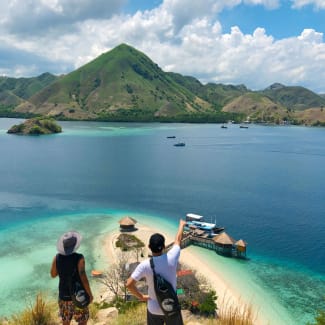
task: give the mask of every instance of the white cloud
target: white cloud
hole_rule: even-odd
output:
[[[27,33],[41,34],[47,32],[62,32],[62,27],[65,28],[67,24],[71,24],[93,18],[100,19],[109,18],[114,14],[119,12],[126,0],[98,0],[94,1],[90,0],[26,0],[22,1],[16,0],[0,0],[1,14],[3,18],[0,22],[0,28],[5,30],[10,33],[19,34],[29,34]]]
[[[0,72],[13,76],[28,76],[28,73],[35,75],[38,67],[40,73],[48,71],[57,74],[69,72],[79,67],[121,43],[127,43],[143,52],[166,71],[172,71],[196,77],[203,82],[243,84],[252,89],[262,89],[277,81],[289,85],[299,84],[317,91],[325,92],[325,44],[323,40],[323,34],[313,29],[305,29],[301,34],[291,38],[276,40],[262,28],[258,28],[251,34],[244,34],[238,26],[232,27],[230,33],[222,33],[222,27],[215,14],[224,8],[238,5],[241,0],[207,0],[198,6],[197,1],[177,0],[167,0],[160,6],[150,11],[138,12],[133,15],[117,14],[122,1],[108,1],[107,10],[111,8],[110,12],[95,18],[96,9],[91,13],[86,10],[92,1],[79,1],[80,7],[74,11],[70,8],[72,0],[26,0],[19,11],[17,1],[10,1],[11,10],[15,9],[4,21],[0,19]],[[10,24],[14,17],[20,17],[28,6],[36,18],[43,17],[34,27],[41,25],[41,21],[45,23],[45,17],[52,17],[53,21],[43,33],[32,33],[21,35],[24,25],[33,19],[30,17],[20,24],[19,28]],[[262,5],[269,7],[276,6],[279,2],[270,0],[243,0],[247,3]],[[72,10],[72,17],[69,26],[67,16],[68,8]],[[38,4],[38,9],[31,9],[31,3]],[[64,23],[59,21],[60,15],[66,16]],[[22,53],[18,56],[5,55],[9,53]],[[29,57],[24,68],[24,57]],[[181,10],[187,3],[187,10]],[[2,47],[7,49],[4,54]],[[8,66],[13,67],[9,71]],[[8,57],[14,58],[9,61]]]
[[[323,42],[323,33],[317,32],[315,30],[311,29],[305,29],[298,38],[300,41],[304,41],[310,43],[319,43],[319,44]]]
[[[293,3],[293,8],[297,8],[297,9],[301,8],[305,6],[312,5],[317,9],[325,9],[325,0],[291,0]]]
[[[273,9],[278,8],[280,4],[280,0],[244,0],[243,2],[247,4],[258,5],[262,5],[269,9]]]

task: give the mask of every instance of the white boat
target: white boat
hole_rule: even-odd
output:
[[[203,216],[191,213],[188,213],[186,216],[186,221],[202,221],[204,217]]]
[[[223,231],[224,231],[224,227],[219,227],[214,223],[203,222],[204,218],[203,216],[191,213],[187,213],[186,216],[187,225],[190,227],[190,226],[195,227],[211,234],[217,234]]]

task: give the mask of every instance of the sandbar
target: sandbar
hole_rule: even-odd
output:
[[[216,291],[218,298],[217,302],[219,311],[217,312],[222,313],[226,308],[237,309],[238,311],[247,309],[249,306],[254,316],[254,324],[259,325],[270,325],[273,323],[259,312],[259,307],[252,305],[251,301],[246,300],[236,288],[236,283],[231,283],[217,268],[213,268],[209,265],[209,261],[203,258],[193,250],[191,246],[181,250],[180,263],[202,275],[208,282],[212,289]],[[151,235],[157,232],[163,233],[166,239],[166,244],[173,242],[173,236],[170,229],[167,232],[166,229],[157,229],[157,226],[146,223],[142,223],[138,222],[136,225],[136,230],[129,233],[134,235],[144,242],[145,246],[143,250],[143,257],[142,258],[138,256],[139,261],[145,259],[150,251],[147,246]],[[114,263],[118,258],[119,254],[121,254],[121,250],[114,245],[120,233],[121,233],[118,228],[103,237],[103,242],[102,244],[104,248],[103,256],[108,262],[108,264]],[[98,294],[102,299],[107,298],[107,291],[103,288],[98,290]],[[129,263],[137,261],[134,253]]]

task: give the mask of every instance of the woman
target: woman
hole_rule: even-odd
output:
[[[57,245],[58,254],[54,257],[50,273],[53,278],[59,275],[59,314],[62,320],[62,325],[69,325],[73,317],[79,325],[86,325],[89,318],[89,311],[88,307],[82,308],[77,308],[74,304],[71,297],[71,291],[72,279],[80,281],[90,298],[90,302],[92,302],[93,298],[85,270],[85,260],[82,254],[75,253],[80,245],[82,237],[77,231],[70,231],[63,234],[58,240]]]

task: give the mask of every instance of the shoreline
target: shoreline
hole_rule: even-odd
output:
[[[259,307],[247,299],[244,299],[240,291],[236,289],[236,283],[230,283],[218,269],[211,267],[206,259],[202,259],[199,254],[192,249],[191,246],[181,250],[180,263],[193,270],[199,275],[203,276],[212,289],[216,291],[218,297],[217,302],[219,313],[225,312],[229,307],[233,310],[243,311],[248,308],[251,310],[254,317],[254,325],[267,325],[271,324],[270,319],[267,318],[259,312]],[[163,233],[166,240],[166,245],[173,242],[174,238],[171,234],[171,229],[158,229],[153,225],[146,222],[138,222],[136,225],[136,230],[128,233],[135,236],[144,242],[143,255],[145,257],[138,259],[141,261],[147,258],[149,252],[148,245],[149,239],[152,234],[158,232]],[[102,240],[103,254],[106,260],[110,262],[109,265],[116,260],[121,249],[115,247],[115,241],[120,233],[119,229],[116,229],[103,236]],[[106,288],[105,291],[99,286],[95,296],[98,300],[105,300],[108,296]],[[131,262],[135,262],[135,258],[131,260]]]

